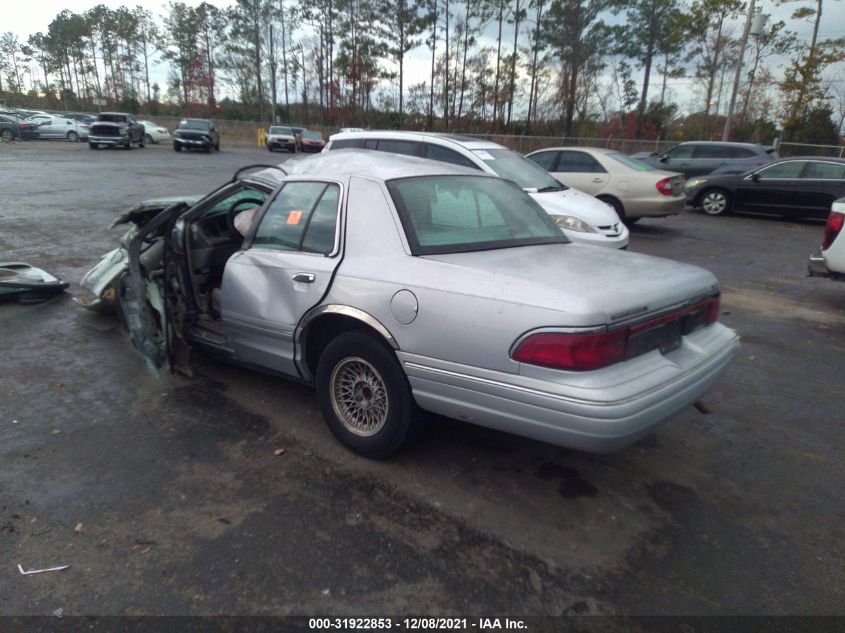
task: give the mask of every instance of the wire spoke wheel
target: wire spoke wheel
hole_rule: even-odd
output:
[[[337,416],[347,430],[356,435],[366,437],[376,435],[384,426],[388,417],[390,402],[385,384],[380,374],[369,362],[358,356],[342,359],[334,368],[330,378],[332,406]]]

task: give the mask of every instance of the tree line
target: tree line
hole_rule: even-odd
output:
[[[63,9],[46,29],[22,39],[11,31],[0,36],[0,98],[71,108],[88,108],[97,102],[133,111],[303,122],[325,126],[356,125],[399,128],[655,138],[673,132],[706,139],[719,133],[729,98],[746,5],[740,0],[236,0],[224,10],[205,2],[195,7],[172,0],[159,17],[141,6],[112,9],[100,4],[80,14]],[[733,132],[735,138],[771,141],[781,122],[786,139],[825,142],[836,139],[845,119],[845,40],[819,36],[824,0],[795,1],[791,23],[770,22],[747,49]],[[169,70],[165,86],[151,81],[150,68],[164,62]],[[789,26],[804,20],[812,24],[812,37],[800,39]],[[415,62],[419,79],[421,58],[426,60],[426,80],[409,81],[408,65]],[[687,94],[689,116],[680,117],[679,91]],[[788,60],[777,73],[771,66],[772,59]],[[692,88],[676,90],[678,82],[686,82]]]

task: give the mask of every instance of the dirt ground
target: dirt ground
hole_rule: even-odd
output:
[[[726,376],[704,399],[709,415],[689,408],[632,448],[610,456],[592,456],[440,418],[416,445],[386,462],[367,461],[348,452],[333,439],[320,416],[314,394],[308,388],[199,357],[196,378],[149,374],[117,319],[87,313],[70,301],[80,279],[123,231],[105,228],[122,208],[144,198],[211,191],[245,163],[280,162],[288,157],[240,144],[213,155],[176,153],[168,146],[92,152],[83,144],[32,142],[0,146],[0,259],[33,263],[72,282],[68,294],[38,306],[0,303],[0,614],[255,614],[417,614],[845,614],[845,328],[845,284],[805,277],[806,259],[821,240],[821,223],[750,217],[707,217],[687,211],[679,217],[643,221],[632,229],[630,249],[709,267],[723,282],[723,322],[739,331],[744,347]],[[70,564],[67,571],[23,577],[16,565],[29,569]]]

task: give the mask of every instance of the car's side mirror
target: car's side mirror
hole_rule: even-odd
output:
[[[755,182],[757,182],[760,180],[760,176],[759,172],[756,172],[751,175],[751,180]]]
[[[659,156],[658,159],[659,162],[664,163],[668,161],[670,157],[668,155],[664,154]]]

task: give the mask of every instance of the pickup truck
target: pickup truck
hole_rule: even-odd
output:
[[[101,146],[122,146],[127,149],[131,150],[134,143],[140,148],[144,147],[145,128],[135,118],[132,114],[108,112],[100,113],[90,127],[88,140],[90,149],[97,149]]]
[[[808,264],[809,275],[815,277],[826,277],[845,281],[845,230],[845,198],[840,198],[833,203],[825,227],[821,246],[817,252],[810,256]]]

